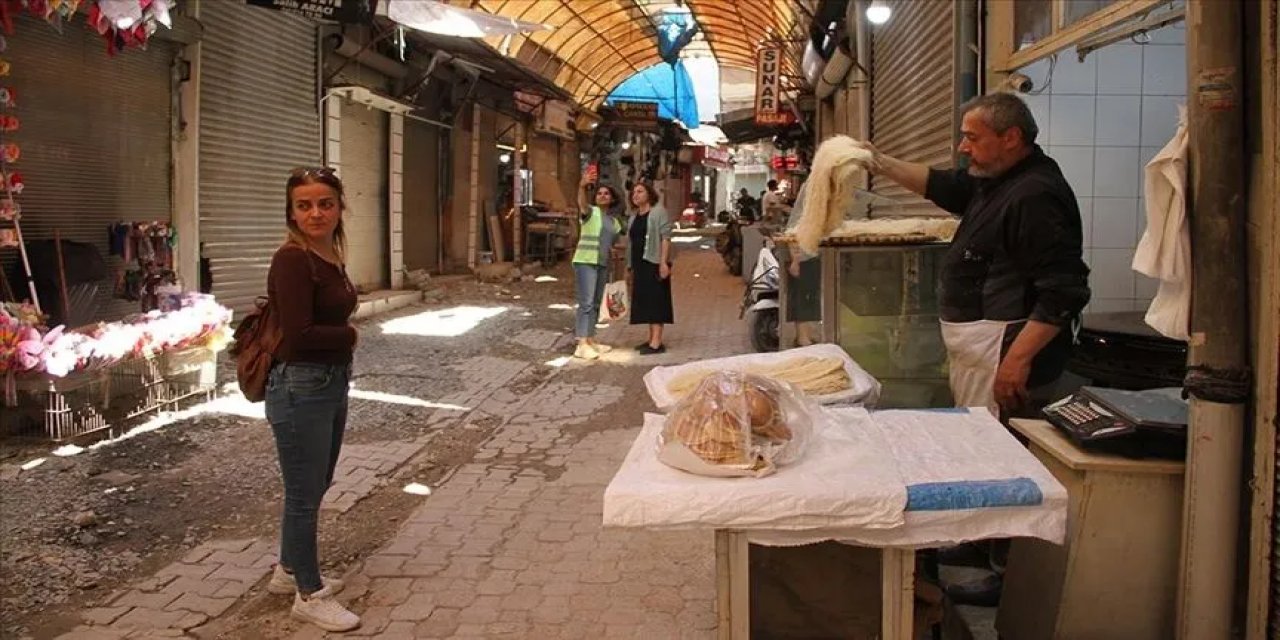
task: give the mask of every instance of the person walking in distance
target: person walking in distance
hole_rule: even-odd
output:
[[[659,195],[650,184],[641,181],[632,190],[630,196],[632,211],[628,221],[629,263],[633,292],[630,324],[635,325],[649,325],[648,341],[636,347],[641,355],[661,354],[667,350],[663,342],[664,325],[674,323],[671,283],[671,221],[666,211],[659,204]]]
[[[1003,418],[1034,415],[1051,400],[1055,383],[1065,370],[1080,313],[1089,300],[1088,268],[1082,258],[1082,224],[1076,198],[1057,163],[1046,155],[1036,143],[1038,128],[1027,105],[1014,94],[996,93],[975,98],[962,106],[961,140],[957,149],[968,162],[965,168],[947,172],[875,153],[874,173],[889,178],[962,219],[944,259],[938,294],[943,339],[949,355],[951,388],[957,406],[986,407]],[[996,574],[974,584],[952,585],[947,591],[957,603],[996,606],[999,598],[1004,557],[1009,541],[996,541],[989,557]],[[947,564],[972,559],[974,549],[962,547],[942,551],[942,561]]]
[[[594,179],[591,171],[583,172],[579,190],[579,228],[577,244],[572,260],[575,277],[575,288],[577,307],[575,329],[577,345],[573,356],[583,359],[595,359],[613,348],[595,340],[596,328],[608,278],[610,259],[614,245],[621,240],[621,224],[613,213],[621,204],[621,196],[612,186],[600,185],[595,190],[593,204],[588,205],[586,193]]]
[[[348,321],[357,304],[357,292],[345,272],[343,215],[345,208],[343,184],[331,169],[301,169],[293,171],[286,184],[286,214],[287,240],[272,258],[268,279],[268,297],[280,324],[281,338],[267,382],[265,410],[275,438],[284,485],[284,503],[279,560],[267,589],[274,594],[294,593],[292,615],[328,631],[346,631],[359,627],[360,619],[334,598],[344,585],[339,580],[320,576],[317,544],[318,513],[323,496],[331,483],[341,448],[348,412],[348,392],[357,331]]]

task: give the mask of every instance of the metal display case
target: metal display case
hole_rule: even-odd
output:
[[[924,244],[834,246],[824,245],[821,250],[822,280],[822,340],[842,346],[856,362],[884,385],[878,408],[928,408],[953,406],[948,381],[947,357],[940,330],[936,290],[946,243]]]

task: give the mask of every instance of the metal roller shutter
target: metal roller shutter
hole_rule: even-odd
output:
[[[21,129],[4,137],[20,146],[22,155],[13,169],[25,179],[25,190],[15,198],[23,209],[22,227],[26,240],[50,239],[56,228],[64,239],[92,243],[107,258],[107,226],[114,221],[171,221],[171,67],[175,51],[171,43],[152,39],[145,50],[131,49],[109,57],[104,40],[78,19],[58,33],[49,24],[22,14],[15,21],[14,35],[8,36],[4,58],[13,66],[2,84],[15,90],[16,107],[6,111],[20,119]],[[98,319],[114,319],[140,311],[138,303],[114,299],[110,280],[100,289]],[[17,250],[3,249],[0,254],[5,269],[18,260]],[[15,290],[25,297],[25,282],[11,282]],[[108,262],[114,272],[123,268],[118,258]]]
[[[891,156],[940,168],[952,167],[954,149],[956,77],[954,65],[955,19],[953,2],[928,2],[899,0],[891,2],[893,20],[874,28],[871,40],[871,138],[881,151]],[[887,179],[880,177],[872,180],[872,190],[901,202],[905,213],[923,215],[945,215],[938,208]]]
[[[202,42],[200,104],[200,238],[204,256],[210,259],[215,297],[239,313],[251,307],[255,298],[264,293],[270,258],[285,236],[285,182],[291,168],[320,165],[321,140],[316,83],[316,26],[313,22],[283,13],[222,1],[201,3],[200,20],[206,28]]]

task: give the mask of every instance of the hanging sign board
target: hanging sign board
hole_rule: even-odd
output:
[[[361,21],[364,16],[364,0],[245,0],[246,4],[250,5],[294,14],[317,20],[331,21],[343,23],[355,23]]]
[[[755,105],[755,121],[757,125],[775,124],[775,120],[780,113],[785,113],[781,105],[781,50],[776,47],[764,47],[757,52],[757,67]]]
[[[612,106],[617,112],[617,118],[613,123],[632,128],[640,128],[656,130],[658,121],[658,104],[654,102],[637,102],[617,101]]]

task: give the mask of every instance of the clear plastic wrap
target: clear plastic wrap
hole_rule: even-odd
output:
[[[657,446],[658,459],[669,466],[700,475],[726,477],[762,477],[773,473],[777,467],[793,463],[802,456],[813,429],[814,411],[822,411],[791,385],[765,377],[734,371],[722,371],[707,376],[695,390],[680,401],[667,417]]]

